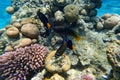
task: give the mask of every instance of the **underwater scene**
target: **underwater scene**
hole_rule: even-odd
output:
[[[120,80],[120,7],[119,0],[0,0],[0,40],[0,80]]]

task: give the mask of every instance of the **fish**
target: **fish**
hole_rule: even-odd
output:
[[[43,37],[49,36],[49,35],[51,31],[51,26],[52,26],[48,20],[48,18],[44,15],[46,14],[44,14],[38,10],[37,13],[37,15],[43,24],[44,24],[46,32],[41,34]]]
[[[50,30],[51,26],[50,22],[49,22],[47,17],[44,15],[46,14],[44,14],[38,10],[37,13],[37,15],[41,21],[45,26],[48,30],[49,28]]]
[[[60,46],[56,52],[55,58],[56,56],[56,58],[60,56],[64,53],[67,48],[71,49],[72,50],[76,50],[76,48],[73,44],[71,39],[70,41],[70,39],[66,37],[63,41],[61,46]]]

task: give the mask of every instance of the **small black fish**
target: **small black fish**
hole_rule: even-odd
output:
[[[63,41],[61,46],[60,47],[57,51],[55,57],[58,57],[62,55],[66,49],[67,48],[72,49],[70,50],[75,50],[76,49],[71,40],[66,37]]]
[[[51,24],[48,22],[48,18],[41,12],[38,10],[37,14],[39,17],[39,18],[44,25],[49,29],[51,28]]]
[[[38,10],[37,13],[37,15],[46,28],[45,36],[46,35],[47,37],[50,33],[51,29],[51,25],[48,20],[48,19],[43,13]]]

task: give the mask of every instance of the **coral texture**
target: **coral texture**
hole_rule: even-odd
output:
[[[69,22],[73,22],[77,20],[79,14],[79,10],[78,6],[71,4],[66,6],[65,5],[64,11],[66,20]]]
[[[28,46],[21,48],[16,49],[15,51],[7,52],[4,54],[0,56],[0,74],[1,72],[0,77],[1,79],[0,80],[5,80],[3,79],[8,80],[27,80],[29,75],[30,75],[31,70],[32,72],[32,73],[38,69],[39,69],[44,65],[43,63],[48,50],[47,49],[46,47],[42,46],[41,46],[38,44],[33,44],[30,46]]]
[[[56,51],[52,51],[46,58],[45,62],[45,66],[48,71],[53,72],[63,72],[61,71],[65,72],[69,70],[71,66],[71,62],[68,56],[66,55],[62,56],[59,58],[58,59],[54,58]]]
[[[6,32],[7,36],[9,36],[11,38],[15,38],[19,36],[19,30],[15,27],[11,27],[7,29]]]
[[[23,25],[21,29],[22,34],[28,37],[33,38],[37,38],[39,34],[39,30],[37,26],[34,24],[29,23],[24,25]]]
[[[45,78],[45,80],[65,80],[63,77],[56,73],[49,79]]]

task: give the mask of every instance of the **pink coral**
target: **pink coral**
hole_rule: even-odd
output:
[[[46,47],[42,46],[41,46],[38,44],[33,44],[30,46],[28,46],[21,48],[16,49],[15,51],[7,52],[4,54],[0,56],[0,80],[2,79],[2,80],[6,79],[4,80],[28,80],[27,78],[31,72],[32,72],[32,73],[38,69],[39,69],[44,65],[43,63],[46,55],[48,51]]]
[[[91,74],[85,74],[81,76],[81,80],[94,80],[94,76]]]

